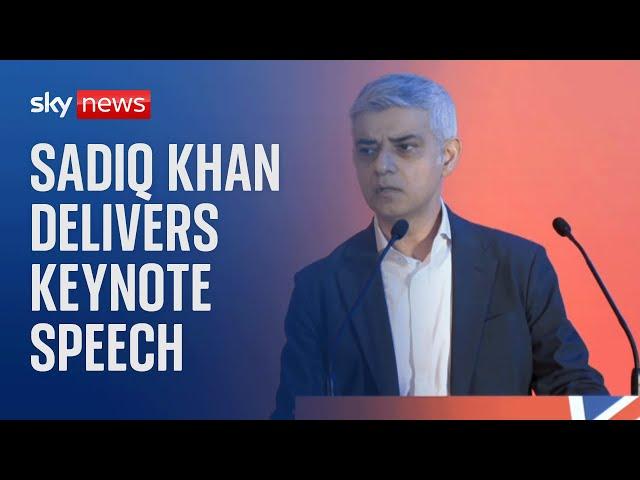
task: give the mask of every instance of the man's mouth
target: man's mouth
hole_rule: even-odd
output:
[[[399,192],[403,191],[399,188],[388,186],[380,186],[375,189],[376,194],[379,194],[389,192]]]

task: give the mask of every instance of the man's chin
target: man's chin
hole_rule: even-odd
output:
[[[407,214],[406,209],[399,208],[393,206],[385,205],[385,206],[374,209],[374,212],[379,219],[382,219],[388,222],[392,222],[399,219],[404,218]]]

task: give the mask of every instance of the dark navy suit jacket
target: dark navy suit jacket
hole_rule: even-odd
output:
[[[447,205],[452,235],[452,320],[450,395],[530,395],[532,390],[539,395],[567,395],[608,394],[602,376],[588,364],[588,350],[566,315],[556,274],[543,247],[521,237],[472,223],[458,216]],[[295,284],[285,322],[286,343],[281,354],[281,374],[273,418],[290,418],[294,416],[296,395],[326,395],[327,361],[327,338],[333,338],[369,275],[373,273],[377,256],[373,221],[369,226],[336,248],[329,256],[306,267],[295,275]],[[337,395],[400,395],[394,349],[381,274],[379,268],[362,306],[342,335],[334,355],[335,391]]]

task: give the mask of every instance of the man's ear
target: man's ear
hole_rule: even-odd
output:
[[[456,167],[458,163],[461,154],[462,146],[461,142],[459,138],[452,138],[454,139],[447,140],[444,146],[443,151],[444,160],[443,165],[442,176],[445,177],[451,174]]]

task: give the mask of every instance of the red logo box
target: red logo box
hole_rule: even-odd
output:
[[[78,90],[76,97],[76,110],[78,119],[150,119],[151,113],[151,90]]]

